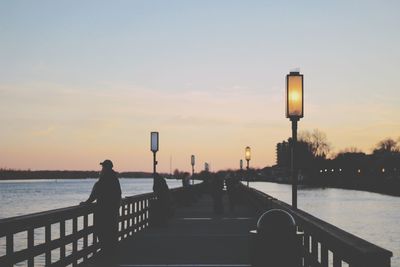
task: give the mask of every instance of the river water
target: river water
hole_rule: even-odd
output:
[[[321,219],[379,246],[392,251],[394,255],[392,259],[392,266],[396,267],[400,267],[400,197],[391,196],[375,193],[361,191],[330,188],[318,188],[300,187],[298,191],[298,208],[303,210]],[[291,203],[291,186],[289,185],[264,182],[254,182],[249,185],[255,188],[287,203]]]
[[[400,197],[396,197],[361,191],[326,188],[328,189],[300,187],[298,194],[298,207],[324,220],[358,236],[393,252],[392,266],[400,267]],[[4,218],[75,205],[82,201],[86,200],[96,179],[77,179],[75,180],[34,180],[12,181],[0,181],[0,218]],[[290,185],[261,182],[252,182],[251,186],[285,202],[291,203],[291,189]],[[152,179],[120,179],[123,197],[144,193],[152,191]],[[170,188],[181,186],[181,181],[167,180]],[[0,238],[0,256],[4,254],[5,242],[4,238]],[[25,246],[16,240],[15,247]],[[17,266],[24,266],[23,263]]]

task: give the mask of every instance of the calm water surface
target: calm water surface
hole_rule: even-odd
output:
[[[391,266],[400,267],[400,197],[395,197],[373,193],[352,190],[336,189],[306,188],[299,188],[298,197],[298,207],[324,220],[373,243],[390,250],[394,253]],[[0,181],[0,218],[22,215],[30,213],[75,205],[82,201],[86,200],[96,179],[79,179],[77,180],[35,180],[13,181]],[[251,186],[283,201],[291,204],[291,189],[290,185],[261,182],[253,182]],[[144,193],[152,191],[152,179],[120,179],[123,197]],[[170,188],[181,186],[181,181],[167,180]],[[0,239],[0,255],[4,255],[5,240]],[[35,238],[43,239],[43,233],[35,233]],[[20,243],[16,240],[15,247],[24,247],[25,243]],[[38,267],[44,258],[39,258]],[[21,240],[27,237],[21,236]]]
[[[0,218],[12,217],[37,212],[77,205],[88,198],[92,188],[97,179],[72,179],[70,180],[30,180],[8,181],[0,181]],[[152,192],[152,179],[127,179],[121,178],[120,180],[123,197]],[[27,235],[25,231],[14,235],[14,250],[18,251],[27,248]],[[35,245],[43,243],[45,235],[43,227],[34,230],[34,237]],[[45,259],[44,255],[40,255],[35,258],[35,266],[45,266]],[[173,188],[181,186],[181,181],[173,180],[167,180],[169,187]],[[5,255],[5,238],[0,238],[0,256]],[[59,227],[52,226],[52,239],[59,238]],[[52,262],[58,260],[60,256],[59,250],[52,250]],[[70,220],[66,222],[66,235],[72,233],[72,222]],[[66,245],[66,254],[69,255],[72,251],[72,244]],[[27,262],[22,262],[15,265],[19,267],[27,266]],[[82,249],[83,243],[82,238],[78,243],[78,249]],[[78,221],[78,229],[82,229],[82,221]],[[92,217],[89,217],[89,224],[92,224]]]
[[[313,188],[301,187],[298,192],[298,208],[299,208],[315,216],[366,240],[393,252],[392,266],[396,267],[400,267],[400,197],[389,196],[375,193],[351,190],[328,188],[324,189],[320,188]],[[255,188],[287,203],[291,203],[291,185],[262,182],[254,182],[249,185]]]
[[[4,218],[53,209],[77,205],[82,201],[86,200],[89,196],[92,188],[97,179],[72,179],[70,180],[31,180],[9,181],[0,181],[0,218]],[[121,178],[120,181],[122,192],[122,197],[130,196],[150,192],[152,192],[152,179],[131,179]],[[169,187],[172,188],[181,186],[182,182],[175,180],[167,180]]]

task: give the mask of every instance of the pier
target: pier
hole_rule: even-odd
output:
[[[317,218],[299,209],[294,209],[289,205],[257,190],[240,185],[238,193],[238,203],[233,211],[228,210],[227,197],[224,197],[225,211],[221,216],[213,213],[212,200],[200,183],[186,188],[171,189],[176,208],[174,214],[166,227],[152,227],[149,221],[150,204],[156,197],[151,193],[124,198],[120,206],[118,264],[122,267],[137,266],[150,267],[154,266],[241,267],[253,266],[254,233],[249,232],[256,229],[259,216],[269,209],[282,209],[295,218],[296,232],[299,242],[299,260],[297,266],[310,267],[318,266],[325,267],[331,266],[372,267],[388,267],[393,253],[377,246]],[[5,240],[6,249],[4,255],[0,255],[0,266],[9,267],[21,262],[30,267],[38,265],[38,257],[44,256],[45,266],[96,266],[96,258],[101,249],[94,234],[93,215],[95,204],[81,206],[76,206],[0,220],[0,240]],[[22,234],[26,238],[26,248],[15,250],[14,239]],[[43,242],[37,242],[35,232],[44,229],[45,237]],[[185,202],[189,192],[197,197],[189,206]],[[267,258],[270,251],[262,251],[262,245],[259,249]]]

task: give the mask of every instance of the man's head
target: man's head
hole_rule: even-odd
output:
[[[105,160],[99,164],[102,165],[103,169],[107,169],[111,170],[113,168],[113,164],[111,160],[105,159],[107,160]]]

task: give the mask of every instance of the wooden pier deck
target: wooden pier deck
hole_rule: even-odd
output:
[[[212,199],[209,195],[203,194],[196,203],[189,207],[177,207],[175,216],[169,222],[168,226],[164,227],[152,227],[140,232],[132,239],[127,241],[121,246],[119,256],[119,266],[205,266],[250,266],[249,245],[249,231],[255,229],[257,217],[255,212],[244,205],[237,205],[233,212],[229,211],[228,200],[226,194],[223,199],[225,212],[221,215],[216,215],[213,211],[213,204]]]

